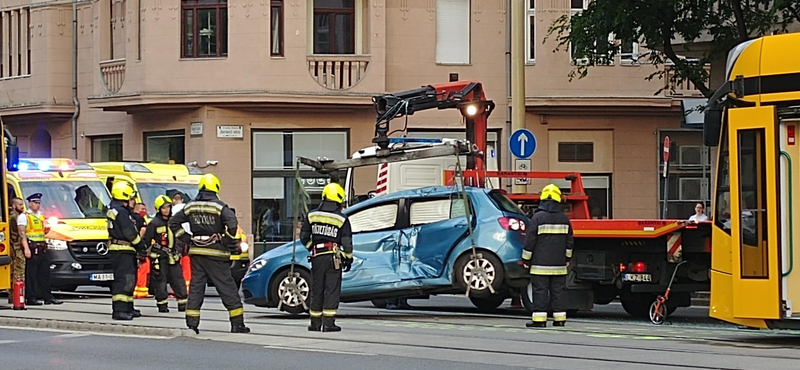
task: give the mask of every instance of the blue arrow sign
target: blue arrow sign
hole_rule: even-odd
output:
[[[536,139],[532,132],[526,129],[519,129],[510,136],[509,145],[510,150],[513,155],[521,159],[526,159],[533,155],[536,149],[537,144]]]

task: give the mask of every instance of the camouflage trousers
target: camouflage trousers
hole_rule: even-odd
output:
[[[26,258],[25,258],[22,246],[13,246],[10,250],[10,256],[12,260],[12,283],[18,280],[25,281],[25,276]]]

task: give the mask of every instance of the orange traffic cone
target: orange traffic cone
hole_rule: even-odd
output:
[[[189,291],[190,282],[191,278],[191,270],[190,257],[188,256],[182,256],[180,262],[180,263],[182,267],[184,279],[185,279],[186,287],[187,295]]]
[[[149,283],[150,262],[149,259],[145,259],[145,260],[139,267],[137,273],[137,277],[136,284],[134,292],[134,299],[147,298],[149,293],[148,289]]]

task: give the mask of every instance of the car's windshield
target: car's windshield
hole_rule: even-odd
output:
[[[76,219],[105,218],[108,205],[111,201],[107,191],[102,182],[98,181],[51,181],[22,181],[20,185],[23,199],[35,193],[42,193],[41,209],[45,217],[56,217],[60,219]]]
[[[514,202],[509,199],[506,195],[499,191],[490,191],[488,194],[489,197],[493,202],[501,211],[524,215],[524,213]]]
[[[147,214],[151,217],[154,217],[156,213],[154,202],[157,196],[161,195],[165,195],[172,198],[174,194],[178,192],[182,193],[183,198],[185,203],[195,198],[198,193],[198,187],[196,184],[180,183],[137,183],[137,187],[141,197],[142,202],[146,205]]]

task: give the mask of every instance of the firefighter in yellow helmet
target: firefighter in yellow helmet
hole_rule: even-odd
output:
[[[188,253],[191,265],[191,277],[186,316],[186,323],[188,328],[199,334],[200,312],[208,280],[213,284],[229,314],[232,333],[249,333],[250,329],[244,325],[243,306],[230,270],[230,254],[242,254],[236,239],[238,222],[234,213],[218,196],[220,189],[219,179],[211,174],[206,174],[200,179],[198,196],[170,218],[168,224],[176,238],[181,238],[189,247]],[[184,230],[182,226],[185,221],[189,223],[191,235]]]
[[[568,262],[571,257],[574,244],[573,237],[573,232],[570,221],[561,208],[562,195],[560,189],[555,185],[551,184],[544,187],[540,196],[540,203],[530,222],[528,229],[526,242],[522,255],[523,264],[530,270],[533,292],[533,308],[532,321],[525,326],[532,327],[546,327],[548,309],[552,303],[554,326],[564,326],[567,317],[566,310],[566,298],[565,294],[567,269]]]
[[[307,330],[312,331],[334,332],[341,331],[341,328],[335,325],[335,317],[339,304],[341,291],[342,273],[349,271],[353,260],[353,252],[351,228],[348,218],[341,211],[342,203],[345,198],[345,192],[339,183],[332,182],[323,189],[322,202],[318,208],[310,212],[302,226],[300,238],[302,243],[306,246],[311,256],[312,272],[312,283],[309,310],[311,322]]]
[[[116,320],[130,320],[141,315],[139,311],[134,309],[133,300],[133,294],[136,280],[137,264],[137,255],[142,255],[145,250],[139,231],[135,225],[131,209],[129,204],[134,196],[134,191],[131,185],[121,180],[112,186],[112,200],[107,213],[109,240],[109,253],[111,260],[114,277],[112,288],[112,318]]]
[[[171,286],[177,299],[179,312],[185,312],[187,303],[186,283],[183,277],[183,270],[179,263],[180,253],[175,246],[173,233],[168,227],[168,222],[171,217],[171,199],[164,195],[159,195],[154,203],[157,214],[147,226],[144,236],[144,242],[148,247],[151,266],[150,276],[158,309],[160,313],[169,313],[167,282]]]

